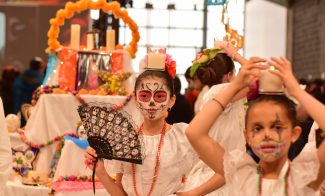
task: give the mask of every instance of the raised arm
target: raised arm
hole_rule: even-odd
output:
[[[203,161],[217,173],[223,176],[223,163],[224,149],[217,143],[213,139],[209,137],[208,133],[210,129],[215,121],[223,111],[225,107],[238,92],[243,88],[250,84],[257,79],[260,75],[258,69],[263,69],[263,66],[256,64],[265,61],[259,58],[255,58],[251,60],[250,59],[249,63],[242,67],[242,69],[234,80],[224,92],[220,93],[211,101],[204,105],[203,109],[191,122],[186,130],[186,134],[190,142],[193,147],[197,152],[201,160]]]
[[[305,91],[300,88],[298,83],[292,72],[291,64],[286,58],[280,57],[282,58],[272,58],[270,64],[274,66],[279,71],[273,71],[273,73],[281,77],[287,90],[289,94],[297,99],[301,105],[305,108],[308,113],[318,124],[320,128],[324,131],[325,129],[325,122],[324,118],[325,114],[325,106]],[[325,142],[323,142],[318,149],[318,152],[317,152],[320,163],[320,168],[318,177],[316,181],[310,185],[312,188],[317,189],[322,181],[325,179]]]
[[[249,60],[246,59],[238,53],[238,49],[234,47],[231,43],[224,41],[222,41],[218,43],[219,47],[223,49],[227,54],[227,55],[235,61],[239,62],[242,65],[249,63]]]

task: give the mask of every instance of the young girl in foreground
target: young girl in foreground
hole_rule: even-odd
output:
[[[325,176],[325,142],[320,146],[318,150],[309,148],[304,149],[302,153],[291,163],[288,159],[288,151],[291,143],[295,142],[301,133],[300,127],[296,126],[295,117],[295,108],[291,101],[283,95],[266,95],[262,96],[249,105],[246,117],[246,122],[245,135],[247,142],[260,159],[259,165],[244,151],[237,150],[225,153],[223,148],[209,137],[208,132],[213,123],[219,116],[225,107],[230,101],[240,90],[253,82],[260,77],[259,70],[264,68],[258,64],[265,61],[261,59],[253,59],[243,66],[239,74],[230,85],[223,93],[218,95],[206,105],[202,111],[193,119],[186,131],[188,137],[190,142],[199,155],[202,160],[216,172],[225,177],[226,183],[230,186],[229,191],[229,195],[242,195],[247,196],[264,195],[314,195]],[[319,102],[300,88],[292,72],[290,62],[283,58],[277,59],[272,57],[272,61],[268,63],[274,66],[278,71],[271,71],[281,78],[289,94],[298,100],[324,131],[325,129],[325,121],[322,119],[325,114],[325,107]]]
[[[138,76],[135,85],[135,102],[142,115],[144,120],[138,131],[138,133],[143,135],[142,142],[142,147],[144,150],[144,157],[142,165],[137,165],[125,162],[115,161],[115,171],[111,174],[116,175],[116,183],[106,171],[101,160],[97,163],[96,174],[106,188],[110,195],[134,195],[138,196],[151,195],[155,196],[162,195],[169,195],[177,193],[177,195],[186,195],[191,193],[195,195],[203,195],[207,189],[204,184],[194,193],[190,191],[186,192],[180,192],[183,186],[182,182],[182,178],[187,175],[192,167],[197,162],[198,157],[186,138],[185,131],[187,124],[181,123],[170,125],[166,123],[164,115],[174,104],[175,100],[173,81],[172,77],[167,72],[154,70],[146,70]],[[95,150],[89,147],[85,155],[89,164],[93,162],[97,156]],[[211,183],[207,182],[208,188]]]

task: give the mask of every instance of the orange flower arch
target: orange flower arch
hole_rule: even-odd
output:
[[[67,2],[64,9],[61,9],[56,12],[56,17],[49,20],[51,26],[47,34],[48,38],[48,47],[45,52],[55,52],[62,47],[60,43],[57,39],[59,35],[60,30],[60,26],[64,26],[65,19],[69,19],[73,17],[76,12],[80,12],[89,9],[100,9],[104,12],[112,11],[115,18],[121,18],[125,24],[127,24],[132,32],[132,39],[127,47],[123,49],[129,52],[130,56],[135,59],[135,55],[138,49],[138,45],[137,44],[140,39],[140,35],[138,31],[138,27],[134,20],[130,17],[125,9],[120,9],[120,4],[116,1],[108,3],[104,0],[98,0],[96,3],[91,0],[81,0],[75,3],[71,2]]]

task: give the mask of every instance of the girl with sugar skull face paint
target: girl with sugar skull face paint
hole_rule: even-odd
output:
[[[172,98],[171,96],[172,94],[170,88],[169,90],[163,79],[155,77],[151,77],[153,78],[148,78],[142,81],[140,85],[136,91],[136,99],[139,108],[145,119],[146,118],[147,118],[151,120],[156,120],[164,117],[164,115],[167,111],[168,108],[171,108],[170,104],[174,104],[175,99],[174,94]]]
[[[174,105],[176,97],[174,93],[173,77],[168,73],[175,68],[174,62],[168,55],[166,58],[166,66],[171,67],[165,71],[151,70],[147,70],[143,72],[137,77],[134,90],[134,99],[136,107],[141,113],[143,117],[143,122],[137,131],[142,137],[141,144],[142,154],[144,158],[142,165],[137,165],[118,161],[115,163],[117,176],[117,180],[124,195],[131,195],[135,196],[142,195],[170,195],[181,191],[183,187],[182,180],[190,171],[192,167],[199,159],[188,142],[185,135],[185,130],[188,124],[180,123],[170,125],[166,123],[165,119],[169,109]],[[133,139],[134,135],[131,131],[126,135],[123,128],[121,134],[125,140],[129,140],[131,148],[127,147],[123,148],[123,152],[131,152],[132,157],[140,152],[136,149],[130,149],[137,144]],[[98,174],[107,190],[111,193],[112,189],[116,190],[113,185],[109,183],[107,172],[102,172],[105,174]],[[201,195],[206,193],[202,188],[201,192],[188,192],[195,195]],[[90,150],[87,150],[88,153],[95,153]],[[110,184],[110,187],[105,185]]]
[[[317,150],[315,145],[306,146],[300,154],[294,160],[289,160],[288,155],[290,145],[298,139],[301,133],[301,129],[297,124],[295,104],[285,95],[262,95],[249,103],[245,119],[246,123],[244,132],[247,143],[259,158],[259,163],[256,163],[252,157],[248,155],[246,151],[237,149],[230,152],[226,151],[218,141],[217,143],[211,138],[209,130],[214,121],[221,116],[226,105],[230,103],[233,97],[243,88],[251,84],[262,76],[258,71],[268,68],[259,64],[267,61],[263,59],[258,58],[250,60],[247,64],[243,66],[238,75],[230,85],[222,93],[215,96],[191,122],[186,131],[186,135],[201,159],[217,173],[225,177],[226,183],[229,187],[227,195],[235,195],[282,196],[286,195],[305,196],[312,196],[316,195],[320,185],[325,180],[325,145],[324,141]],[[286,89],[286,92],[303,106],[311,117],[319,124],[322,130],[325,130],[325,123],[324,119],[325,111],[325,106],[299,87],[298,83],[292,72],[292,67],[290,62],[286,59],[282,57],[280,58],[272,58],[266,63],[270,66],[274,66],[275,69],[269,73],[279,77]],[[231,131],[229,130],[219,130],[222,131]]]

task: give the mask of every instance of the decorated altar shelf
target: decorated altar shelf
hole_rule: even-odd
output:
[[[85,168],[83,155],[86,145],[88,145],[87,138],[83,138],[81,133],[84,129],[80,122],[77,108],[82,104],[93,102],[107,103],[111,104],[109,109],[116,112],[122,110],[127,112],[130,116],[134,116],[134,123],[137,124],[142,121],[141,116],[136,108],[132,98],[135,78],[131,61],[135,56],[138,49],[137,44],[140,38],[137,24],[128,16],[128,12],[116,1],[108,3],[104,0],[99,0],[95,2],[91,0],[80,0],[75,2],[67,2],[64,8],[57,11],[56,16],[50,20],[50,27],[48,33],[48,47],[46,51],[49,57],[44,83],[34,93],[32,99],[33,110],[31,115],[23,129],[18,129],[18,132],[13,131],[10,136],[12,141],[14,169],[16,174],[13,178],[12,183],[7,186],[6,192],[10,194],[16,190],[18,185],[23,190],[23,184],[37,185],[50,183],[52,189],[57,189],[55,195],[63,195],[67,192],[79,191],[75,195],[88,195],[92,187],[91,178],[91,170]],[[115,18],[120,18],[130,29],[132,33],[132,39],[126,47],[115,43],[115,30],[110,29],[106,30],[106,45],[102,46],[98,44],[98,33],[95,29],[87,33],[87,43],[85,47],[80,44],[81,33],[79,24],[72,24],[70,42],[69,46],[62,46],[58,39],[60,31],[60,27],[64,25],[66,19],[72,18],[75,14],[90,9],[100,9],[104,12],[111,12]],[[96,189],[104,189],[96,179]],[[31,179],[45,179],[41,181],[30,182]],[[99,195],[108,193],[99,191]],[[15,183],[19,181],[19,185]]]
[[[109,3],[104,0],[99,0],[95,2],[91,0],[82,0],[75,2],[67,2],[64,9],[57,10],[55,18],[50,19],[50,27],[47,34],[48,38],[48,47],[46,51],[49,57],[45,79],[43,85],[55,86],[68,92],[79,92],[83,94],[114,95],[127,95],[132,91],[134,79],[133,70],[131,64],[131,59],[135,57],[138,48],[137,44],[140,38],[137,24],[128,16],[128,12],[123,8],[120,8],[120,4],[116,1]],[[106,46],[100,46],[98,42],[99,31],[93,30],[87,33],[87,46],[81,46],[80,41],[81,33],[79,24],[71,24],[70,46],[62,46],[58,39],[60,31],[60,26],[64,25],[66,19],[70,19],[75,14],[89,9],[100,9],[104,12],[112,12],[115,18],[120,18],[130,29],[132,33],[132,39],[126,47],[115,43],[115,30],[109,29],[106,32]]]

